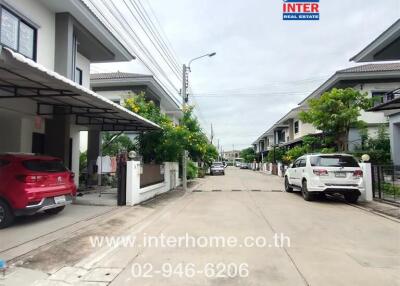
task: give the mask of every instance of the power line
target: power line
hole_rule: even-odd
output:
[[[151,54],[148,50],[138,38],[136,34],[130,26],[125,18],[115,6],[111,1],[111,3],[114,7],[114,9],[110,9],[110,8],[105,1],[101,1],[107,10],[110,15],[114,18],[114,24],[112,24],[100,9],[94,4],[92,0],[88,0],[93,8],[96,9],[98,15],[101,16],[102,20],[108,24],[108,28],[113,31],[117,34],[124,44],[130,48],[138,57],[145,66],[152,72],[155,79],[165,88],[164,84],[159,80],[154,68],[159,72],[175,91],[178,92],[177,88],[175,86],[171,81],[168,76],[160,65],[156,62]],[[140,53],[132,46],[130,42],[132,39],[143,53],[143,54],[150,62],[154,67],[152,67],[147,63],[145,59],[141,58]],[[126,28],[127,25],[133,33],[129,33]],[[121,17],[124,20],[125,26],[120,20]],[[117,11],[119,15],[117,18],[114,11]],[[127,34],[130,35],[129,40],[126,39]],[[126,33],[121,33],[122,29]],[[165,89],[168,90],[168,88]]]
[[[148,28],[149,26],[150,31],[160,44],[160,46],[166,54],[175,65],[175,66],[181,73],[181,65],[175,54],[172,52],[168,45],[165,41],[164,38],[168,38],[164,35],[161,35],[151,18],[143,5],[140,1],[141,0],[133,0],[134,2],[138,4],[138,9],[143,13],[141,13],[145,21],[145,23],[148,23]],[[160,27],[162,30],[161,26]]]
[[[121,24],[120,18],[123,19],[123,20],[125,24],[129,29],[134,37],[132,37],[139,46],[148,58],[153,64],[155,66],[156,66],[160,73],[162,73],[171,84],[173,86],[174,86],[172,82],[169,79],[166,73],[153,57],[149,51],[143,43],[139,38],[137,34],[133,29],[129,23],[127,21],[124,16],[111,0],[110,2],[114,9],[110,9],[110,5],[109,7],[106,0],[101,0],[117,21]],[[114,10],[117,12],[120,17],[115,17]],[[121,26],[125,29],[123,30],[127,31],[123,24]],[[132,16],[134,17],[134,16],[130,10]]]
[[[304,84],[315,82],[317,82],[325,79],[329,77],[327,76],[323,76],[319,77],[309,78],[299,80],[287,81],[281,81],[267,82],[261,85],[257,86],[248,87],[234,88],[227,89],[213,90],[198,90],[204,93],[212,93],[216,92],[221,93],[226,92],[245,91],[261,89],[265,89],[266,87],[278,85],[282,85],[287,84],[287,85]]]
[[[163,30],[162,26],[159,21],[156,14],[153,9],[149,1],[147,0],[146,1],[146,2],[151,14],[152,14],[155,20],[158,27],[158,30],[156,26],[155,30],[157,31],[161,31],[162,35],[164,35],[159,38],[165,39],[166,43],[166,45],[169,49],[172,55],[176,58],[178,63],[180,63],[182,62],[176,52],[173,46],[166,35],[165,31]],[[140,3],[141,3],[140,0],[138,0],[139,2]],[[145,11],[147,10],[145,9],[144,9]]]
[[[171,69],[177,77],[179,81],[181,78],[181,73],[180,69],[176,67],[171,59],[168,58],[168,54],[165,53],[161,47],[160,51],[159,44],[155,43],[153,39],[154,38],[157,43],[157,40],[152,33],[150,30],[150,32],[153,36],[153,37],[146,31],[146,29],[135,15],[130,6],[125,0],[123,0],[123,1],[125,5],[128,9],[130,13],[142,29],[157,51],[163,59]],[[139,15],[139,18],[141,18],[148,30],[148,25],[144,19],[141,15],[141,11],[133,4],[135,2],[129,1],[133,7]]]
[[[228,97],[232,98],[251,97],[257,97],[278,96],[301,96],[308,95],[313,91],[306,91],[304,92],[267,92],[261,93],[263,92],[257,93],[226,93],[216,94],[218,93],[212,94],[201,94],[195,93],[191,95],[198,98],[198,99],[205,98],[224,98]]]

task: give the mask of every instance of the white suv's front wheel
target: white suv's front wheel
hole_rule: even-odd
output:
[[[286,175],[285,177],[285,183],[284,181],[285,187],[285,191],[288,192],[293,192],[293,188],[290,186],[289,181]]]

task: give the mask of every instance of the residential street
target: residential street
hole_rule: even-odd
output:
[[[281,192],[283,182],[278,177],[265,175],[258,172],[228,167],[225,176],[216,176],[200,179],[200,184],[194,188],[195,192],[184,194],[180,191],[169,193],[144,205],[132,208],[120,208],[83,229],[77,230],[50,244],[13,261],[19,268],[9,275],[6,285],[54,285],[341,285],[400,285],[400,230],[398,222],[334,200],[305,202],[300,195]],[[187,234],[194,237],[207,236],[237,237],[241,242],[244,237],[261,236],[273,241],[274,232],[290,238],[290,244],[283,247],[246,247],[242,245],[234,247],[143,247],[137,242],[134,247],[91,247],[90,236],[136,236],[141,241],[146,236],[183,236]],[[248,264],[248,277],[208,277],[199,271],[208,263]],[[164,278],[161,269],[167,263],[173,266],[193,264],[197,272],[192,278],[176,273]],[[133,278],[132,264],[143,268],[140,277]],[[145,276],[146,264],[151,266]]]

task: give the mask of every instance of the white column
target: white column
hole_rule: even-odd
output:
[[[279,177],[283,177],[282,170],[281,171],[282,165],[281,161],[280,163],[279,161],[277,165],[278,165],[278,175]]]
[[[164,180],[166,191],[168,191],[172,189],[171,186],[171,170],[173,167],[172,162],[164,162]]]
[[[140,189],[140,161],[128,161],[127,164],[127,173],[126,178],[127,176],[126,191],[126,205],[131,206],[135,205],[139,203],[140,203],[140,193],[139,195]]]
[[[372,168],[371,163],[360,163],[360,165],[363,171],[363,178],[365,190],[361,194],[359,198],[359,201],[369,202],[373,200],[372,172]]]

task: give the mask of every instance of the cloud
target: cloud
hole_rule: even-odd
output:
[[[214,50],[218,54],[212,58],[206,58],[193,64],[190,80],[194,93],[214,92],[214,96],[194,95],[205,128],[209,133],[211,122],[214,128],[215,138],[219,138],[224,149],[229,150],[233,144],[242,148],[250,145],[253,141],[313,90],[335,71],[353,65],[349,59],[400,17],[400,1],[396,0],[374,1],[370,0],[322,0],[320,4],[321,20],[314,22],[282,21],[282,1],[250,0],[246,1],[232,0],[148,0],[164,30],[180,59],[186,62],[192,58]],[[263,95],[245,96],[250,93],[258,93]]]

